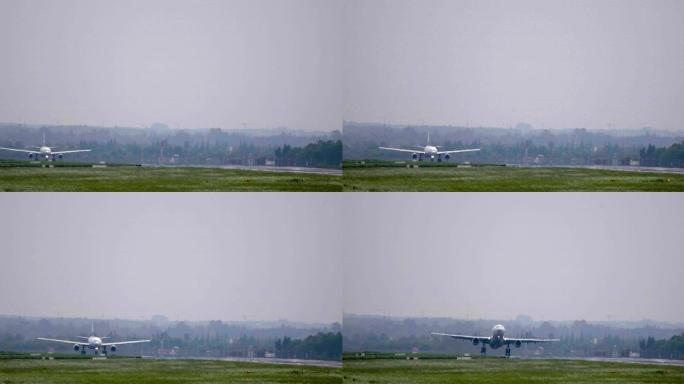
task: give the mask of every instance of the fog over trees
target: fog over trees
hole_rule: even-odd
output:
[[[441,145],[443,150],[471,148],[482,148],[479,152],[457,154],[452,161],[460,162],[469,161],[476,163],[557,165],[630,165],[630,161],[637,161],[641,165],[672,167],[681,167],[684,163],[684,152],[680,149],[684,141],[684,134],[643,128],[639,130],[588,130],[583,128],[567,129],[538,129],[524,123],[509,128],[408,125],[390,125],[375,123],[364,123],[346,122],[344,126],[344,160],[377,159],[408,159],[410,155],[378,150],[378,146],[395,146],[406,148],[425,145],[428,131],[431,145]]]
[[[0,316],[0,351],[31,352],[47,351],[62,352],[73,352],[72,345],[35,340],[40,337],[75,340],[77,336],[90,336],[91,321],[97,336],[105,336],[110,341],[150,338],[151,342],[121,348],[116,354],[191,357],[266,357],[268,353],[281,357],[311,359],[338,360],[341,355],[341,327],[340,323],[322,324],[283,321],[261,322],[252,321],[224,322],[219,320],[207,321],[173,321],[164,316],[157,315],[148,320],[66,318],[49,318],[10,316]]]
[[[430,332],[438,332],[479,336],[491,336],[491,329],[496,324],[503,324],[506,328],[505,336],[525,338],[561,338],[560,342],[541,345],[530,344],[514,350],[515,355],[569,356],[578,357],[630,357],[630,353],[637,353],[643,357],[664,358],[684,358],[684,322],[676,324],[649,320],[637,321],[611,321],[591,322],[583,320],[567,321],[551,321],[535,320],[528,316],[521,315],[512,320],[500,319],[480,319],[474,320],[447,318],[409,318],[345,314],[343,319],[344,351],[349,352],[371,351],[378,352],[409,352],[413,351],[461,354],[467,353],[478,354],[480,349],[467,341],[457,340],[447,337],[431,336]],[[500,351],[490,352],[495,355]]]
[[[283,165],[336,168],[340,166],[342,155],[341,133],[337,131],[329,132],[310,132],[285,128],[228,130],[214,128],[187,130],[169,128],[166,124],[157,123],[147,128],[72,126],[29,126],[18,124],[0,124],[0,147],[23,148],[40,145],[45,134],[46,145],[60,149],[90,148],[91,152],[68,155],[67,161],[99,162],[180,165]],[[25,154],[2,150],[1,158],[26,159]]]

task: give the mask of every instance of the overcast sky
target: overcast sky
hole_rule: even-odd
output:
[[[650,319],[683,322],[684,315],[680,294],[684,291],[682,245],[684,197],[679,194],[589,194],[584,193],[524,194],[357,194],[345,196],[348,225],[343,235],[345,283],[345,313],[403,316],[449,316],[459,318],[511,319],[522,313],[544,320],[631,320]]]
[[[55,316],[113,317],[137,319],[162,314],[174,320],[274,320],[283,319],[313,322],[341,322],[341,289],[338,206],[332,203],[336,196],[323,194],[195,194],[36,194],[4,195],[0,202],[2,240],[0,246],[0,314]]]
[[[147,126],[154,122],[164,122],[175,128],[213,127],[238,128],[286,126],[306,130],[341,130],[341,0],[0,0],[0,121],[33,123]]]
[[[684,1],[674,0],[348,0],[346,4],[345,41],[345,120],[421,124],[450,124],[474,126],[509,126],[526,121],[539,128],[639,128],[648,126],[660,129],[684,130],[684,108],[680,108],[684,95]]]

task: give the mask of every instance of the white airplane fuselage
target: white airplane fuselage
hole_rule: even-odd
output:
[[[102,339],[99,337],[94,336],[90,336],[87,340],[88,340],[88,348],[91,349],[99,349],[102,343]]]
[[[33,158],[34,156],[36,160],[37,160],[41,158],[47,160],[48,160],[52,159],[53,155],[51,147],[49,147],[44,145],[40,147],[38,147],[38,152],[34,152],[29,154],[29,158]],[[57,156],[56,154],[55,157],[57,157]]]
[[[47,158],[51,155],[52,151],[50,147],[45,146],[41,146],[39,150],[40,154],[45,157]]]
[[[426,145],[423,150],[427,156],[432,157],[433,157],[438,154],[438,150],[437,147],[429,145]]]
[[[503,325],[497,323],[492,329],[492,336],[489,344],[492,349],[496,349],[507,344],[504,337],[505,329]]]

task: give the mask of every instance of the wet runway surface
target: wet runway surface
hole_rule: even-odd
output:
[[[251,358],[229,357],[219,357],[215,358],[209,357],[181,357],[177,358],[165,357],[143,356],[143,359],[148,359],[171,360],[175,359],[192,360],[206,360],[219,361],[242,362],[269,364],[282,364],[286,365],[309,366],[336,368],[342,368],[342,362],[338,361],[314,360],[292,359],[268,358]]]
[[[543,168],[569,168],[590,169],[603,170],[636,172],[674,174],[684,174],[684,168],[649,167],[633,166],[613,166],[589,165],[583,166],[579,165],[539,166],[521,166],[518,167]]]
[[[177,166],[165,165],[143,164],[143,167],[170,168],[206,168],[227,169],[244,170],[253,171],[272,172],[295,173],[301,173],[340,176],[342,175],[342,170],[340,169],[319,168],[301,167],[274,166],[261,166],[257,165],[253,166],[237,165],[187,165]]]
[[[684,360],[657,359],[635,358],[630,358],[586,357],[585,358],[579,357],[566,357],[550,358],[546,357],[541,359],[575,360],[618,363],[639,364],[665,365],[676,366],[684,366]],[[535,358],[527,357],[521,359],[537,359]]]

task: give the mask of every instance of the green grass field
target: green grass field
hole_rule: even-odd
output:
[[[188,191],[325,191],[329,192],[342,190],[341,177],[337,176],[299,173],[268,172],[210,168],[155,168],[124,166],[102,168],[82,167],[62,167],[51,168],[31,167],[0,167],[0,191],[55,191],[59,192],[88,191],[142,191],[146,192],[171,191],[183,192]]]
[[[491,165],[466,167],[457,167],[453,165],[422,165],[418,168],[408,168],[404,165],[391,162],[380,163],[376,162],[362,164],[355,162],[345,162],[344,166],[343,187],[344,191],[391,191],[402,192],[406,191],[435,192],[464,191],[537,192],[564,191],[684,191],[684,175],[571,168],[521,168]]]
[[[61,359],[49,360],[27,359],[0,359],[0,384],[42,383],[238,383],[342,383],[341,370],[334,368],[313,367],[202,360],[156,360],[125,358],[111,358],[106,360],[78,359]]]
[[[684,383],[684,367],[637,364],[593,362],[572,360],[536,360],[489,358],[474,358],[470,360],[423,359],[419,360],[383,359],[373,359],[344,361],[343,375],[345,383],[508,383],[664,383]]]

